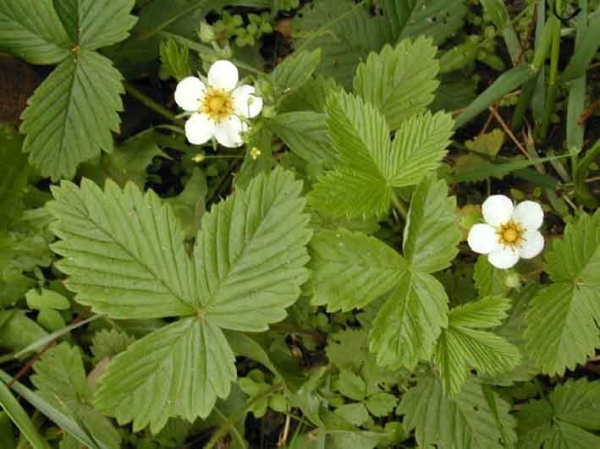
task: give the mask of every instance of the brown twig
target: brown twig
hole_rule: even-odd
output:
[[[516,137],[502,118],[494,106],[489,106],[490,111],[506,133],[524,155],[525,155],[529,160],[530,156],[526,149],[523,145]]]

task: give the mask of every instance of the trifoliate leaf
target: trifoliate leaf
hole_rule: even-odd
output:
[[[92,50],[118,43],[129,36],[128,32],[138,19],[129,14],[135,4],[135,0],[54,0],[54,6],[72,42],[82,48]]]
[[[109,152],[114,147],[111,131],[118,132],[120,120],[117,113],[123,109],[120,94],[124,92],[121,82],[121,75],[113,66],[110,60],[99,54],[88,50],[81,50],[63,61],[38,88],[28,102],[28,106],[23,115],[23,121],[20,131],[26,134],[23,151],[31,153],[29,159],[32,164],[39,166],[43,176],[49,176],[53,179],[73,177],[78,164],[99,154],[101,150]]]
[[[104,359],[107,358],[111,359],[118,354],[124,351],[135,342],[135,339],[124,332],[114,329],[106,330],[106,329],[98,332],[93,336],[92,341],[91,351],[93,355],[93,362],[98,363]]]
[[[193,316],[170,324],[137,341],[126,351],[115,357],[104,376],[100,378],[95,400],[96,407],[104,413],[115,417],[119,423],[133,422],[134,432],[149,425],[153,433],[159,432],[170,416],[181,416],[191,422],[198,417],[204,418],[209,415],[218,397],[225,398],[229,394],[231,382],[236,379],[235,358],[221,330],[209,321]]]
[[[441,449],[465,448],[474,449],[505,449],[516,442],[514,419],[509,415],[510,406],[495,393],[485,394],[482,386],[472,381],[466,384],[459,395],[453,398],[446,397],[440,383],[431,376],[421,376],[418,381],[417,386],[409,390],[403,397],[398,412],[405,415],[404,422],[407,429],[415,429],[416,440],[421,448],[433,445]]]
[[[366,386],[364,380],[349,370],[342,370],[340,373],[336,383],[336,388],[340,393],[348,398],[358,401],[364,400],[366,392]]]
[[[324,163],[331,164],[334,159],[334,155],[331,149],[327,133],[326,118],[325,114],[308,111],[298,111],[280,114],[269,120],[268,125],[271,130],[296,154],[308,163],[322,164]]]
[[[458,252],[457,246],[461,238],[461,232],[459,228],[459,218],[455,212],[456,206],[456,197],[448,197],[448,189],[444,181],[426,177],[417,187],[411,198],[411,203],[406,225],[404,231],[403,248],[406,259],[413,268],[428,273],[439,271],[447,267]]]
[[[396,406],[398,401],[396,397],[389,393],[381,392],[373,395],[367,398],[365,404],[368,410],[373,416],[377,417],[381,417],[385,416],[391,412]]]
[[[322,231],[315,235],[310,243],[311,255],[310,267],[312,271],[312,277],[311,282],[314,288],[313,304],[320,305],[326,304],[329,311],[341,310],[345,311],[365,306],[379,296],[391,290],[397,284],[402,272],[408,268],[404,259],[391,248],[375,238],[359,232],[353,232],[340,229],[336,231]]]
[[[443,287],[436,279],[427,274],[416,271],[407,271],[402,273],[398,285],[379,312],[373,323],[370,335],[370,350],[376,353],[378,364],[392,368],[407,367],[413,367],[421,360],[428,360],[431,356],[436,342],[442,330],[448,323],[448,299]]]
[[[58,264],[59,268],[69,276],[67,288],[77,293],[76,300],[92,307],[95,311],[119,318],[144,318],[191,315],[199,304],[193,283],[193,267],[183,244],[182,231],[170,208],[162,204],[160,200],[152,191],[142,194],[138,187],[130,183],[122,190],[113,181],[108,181],[104,192],[90,180],[84,180],[80,188],[67,181],[53,189],[55,200],[48,204],[48,209],[58,220],[52,224],[52,231],[63,240],[53,244],[52,249],[64,257]]]
[[[51,64],[61,61],[70,55],[69,38],[62,25],[54,8],[52,0],[3,0],[0,4],[0,49],[9,51],[19,58],[33,64]]]
[[[95,442],[98,449],[117,449],[121,447],[121,437],[109,420],[91,406],[91,392],[87,382],[86,375],[79,349],[70,347],[67,343],[62,343],[44,354],[40,360],[33,366],[36,374],[31,377],[33,383],[38,389],[37,393],[69,417],[79,425],[78,429],[86,433],[89,440]],[[73,434],[73,438],[81,436]],[[65,433],[70,429],[64,428]]]
[[[548,271],[554,283],[540,291],[533,300],[526,317],[528,324],[526,332],[527,348],[533,360],[544,373],[561,374],[567,369],[574,369],[577,363],[581,363],[594,354],[595,348],[600,346],[600,337],[597,324],[600,320],[600,280],[597,275],[600,270],[600,211],[592,216],[584,214],[575,222],[567,225],[563,239],[555,241],[551,250],[547,253]]]
[[[600,412],[600,382],[589,382],[583,378],[575,381],[570,380],[554,389],[547,399],[531,401],[522,407],[517,416],[518,420],[519,449],[537,449],[541,447],[555,449],[584,449],[600,447],[600,437],[591,433],[600,429],[600,425],[597,418]]]
[[[194,254],[196,269],[197,288],[203,310],[212,323],[227,329],[258,332],[267,329],[268,324],[285,318],[285,308],[296,300],[300,292],[300,287],[308,278],[308,270],[304,267],[309,260],[306,246],[312,234],[307,225],[310,217],[302,212],[306,201],[301,197],[302,183],[296,180],[291,172],[277,169],[267,175],[261,174],[252,180],[248,187],[213,207],[209,213],[204,215]]]
[[[342,92],[333,94],[328,101],[328,125],[330,138],[338,156],[338,164],[320,180],[311,193],[311,202],[317,208],[339,216],[354,217],[358,216],[369,217],[384,215],[390,207],[392,188],[417,184],[428,172],[436,168],[444,156],[452,131],[453,122],[449,115],[442,113],[434,115],[427,113],[413,117],[402,123],[392,144],[389,140],[387,126],[382,115],[369,104],[357,97]]]
[[[359,65],[354,80],[354,91],[366,101],[372,104],[385,116],[389,129],[394,130],[398,128],[402,121],[415,114],[423,112],[434,99],[433,93],[439,84],[436,78],[440,65],[435,57],[437,50],[429,38],[420,37],[413,42],[409,40],[403,40],[394,48],[388,45],[383,48],[379,54],[371,53],[365,62]]]
[[[506,316],[506,311],[510,309],[511,303],[509,299],[494,297],[490,297],[474,302],[467,303],[450,310],[448,328],[443,330],[434,357],[439,368],[444,392],[449,395],[457,395],[467,380],[471,368],[476,369],[478,373],[491,374],[499,374],[509,371],[519,364],[521,359],[518,348],[493,332],[482,330],[498,326]]]

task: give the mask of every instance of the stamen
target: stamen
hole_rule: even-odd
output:
[[[511,220],[501,225],[497,232],[499,243],[505,246],[508,246],[514,249],[520,247],[524,240],[523,235],[524,231],[522,227],[518,224]]]
[[[233,114],[233,101],[231,95],[222,89],[211,88],[206,93],[199,112],[205,113],[207,115],[212,119],[218,122],[227,118]]]

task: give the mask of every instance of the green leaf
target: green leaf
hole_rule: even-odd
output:
[[[19,58],[33,64],[54,64],[70,56],[69,39],[54,8],[52,0],[3,0],[0,4],[0,49],[9,51]]]
[[[600,346],[600,338],[597,325],[600,320],[600,284],[597,274],[600,269],[600,211],[592,216],[582,214],[577,221],[567,224],[562,240],[555,240],[551,250],[547,252],[548,271],[554,283],[540,291],[533,300],[526,317],[528,324],[526,332],[527,348],[533,360],[545,374],[563,374],[566,368],[571,370],[594,354],[596,347]]]
[[[30,309],[34,309],[41,310],[46,309],[67,310],[70,306],[69,300],[59,293],[52,290],[42,289],[40,294],[34,289],[28,291],[26,295],[27,304]]]
[[[209,415],[218,397],[225,398],[229,394],[231,382],[236,380],[235,358],[222,332],[211,321],[193,317],[180,320],[168,325],[134,343],[128,350],[116,356],[110,365],[105,375],[101,377],[95,399],[96,407],[104,413],[115,416],[119,423],[133,422],[133,428],[136,432],[149,424],[153,433],[158,432],[171,416],[181,416],[192,422],[198,417],[204,418]]]
[[[246,188],[213,207],[209,214],[204,215],[194,254],[196,269],[197,289],[204,312],[212,323],[227,329],[256,332],[266,330],[269,323],[279,321],[285,317],[285,307],[290,305],[298,298],[301,285],[308,279],[308,270],[304,267],[308,261],[307,244],[312,234],[308,227],[309,216],[302,213],[306,202],[301,196],[302,183],[294,179],[293,174],[278,168],[268,175],[260,174]]]
[[[34,366],[36,374],[32,378],[32,382],[38,389],[37,393],[73,419],[96,443],[93,447],[111,449],[116,449],[120,447],[121,437],[109,421],[90,405],[91,393],[88,385],[81,355],[78,349],[71,348],[67,343],[63,343],[47,352],[41,358]]]
[[[306,110],[317,112],[324,112],[327,98],[332,91],[340,88],[332,78],[326,78],[319,74],[317,77],[309,79],[302,87],[292,92],[284,97],[279,108],[280,112],[290,112]]]
[[[369,419],[369,415],[367,410],[364,404],[360,403],[353,403],[349,404],[345,404],[339,407],[334,412],[350,423],[356,426],[359,426],[365,423]]]
[[[379,54],[371,53],[365,62],[358,66],[354,80],[354,91],[366,101],[372,104],[385,116],[388,126],[392,130],[397,129],[403,121],[411,116],[424,111],[434,98],[433,93],[439,84],[436,78],[440,65],[435,57],[437,49],[428,38],[420,37],[413,42],[409,40],[403,40],[394,48],[388,45],[384,46]]]
[[[23,151],[31,153],[29,158],[30,162],[40,167],[43,176],[49,176],[54,180],[64,177],[69,178],[74,176],[78,164],[99,154],[101,150],[109,152],[114,147],[111,131],[118,132],[120,120],[117,113],[123,109],[120,95],[123,91],[120,74],[108,59],[94,52],[82,50],[75,55],[64,60],[36,90],[32,97],[28,100],[28,106],[23,115],[23,121],[20,131],[26,134]]]
[[[159,198],[151,190],[143,195],[138,187],[130,183],[122,191],[113,181],[108,181],[104,192],[90,180],[84,180],[80,188],[69,182],[63,182],[60,187],[53,188],[54,200],[47,205],[48,209],[57,220],[52,225],[53,232],[62,240],[53,244],[51,249],[64,257],[57,265],[69,277],[67,288],[77,293],[76,300],[83,304],[90,305],[95,311],[119,318],[146,318],[191,315],[198,304],[197,296],[192,283],[193,266],[183,244],[182,231],[170,208],[162,204]]]
[[[498,269],[488,262],[487,257],[481,256],[477,260],[474,271],[474,278],[480,297],[493,296],[503,296],[507,293],[509,289],[506,284],[506,270]]]
[[[339,216],[357,217],[383,216],[390,208],[392,187],[401,187],[417,184],[430,171],[436,168],[444,156],[452,131],[452,118],[443,112],[432,116],[429,112],[411,118],[403,122],[396,134],[394,142],[390,144],[385,120],[375,108],[357,97],[342,92],[333,94],[328,101],[328,127],[334,150],[338,153],[338,163],[335,169],[327,173],[319,182],[311,193],[311,202],[317,208]]]
[[[457,246],[461,239],[462,234],[459,228],[459,218],[455,212],[456,206],[456,197],[448,197],[448,188],[444,181],[426,177],[417,187],[411,198],[411,204],[404,231],[403,246],[404,255],[411,266],[417,270],[429,273],[439,271],[447,267],[458,252]]]
[[[405,415],[403,422],[407,429],[415,429],[416,439],[420,447],[427,447],[434,444],[441,449],[467,448],[472,449],[504,449],[515,443],[514,420],[510,414],[510,406],[495,393],[486,398],[482,386],[472,381],[467,383],[459,395],[453,398],[446,397],[440,383],[431,376],[424,376],[419,378],[417,386],[409,390],[403,397],[398,412]]]
[[[313,73],[319,65],[321,61],[321,51],[317,49],[313,51],[301,51],[290,56],[284,59],[282,63],[278,64],[275,68],[269,75],[270,80],[276,87],[284,95],[294,91],[302,87],[311,77]]]
[[[443,287],[436,279],[427,274],[416,271],[407,271],[402,273],[397,287],[391,294],[375,318],[370,334],[370,350],[376,353],[378,365],[387,366],[393,369],[403,366],[410,368],[415,366],[421,360],[428,360],[431,356],[436,342],[443,328],[448,326],[448,299]]]
[[[135,4],[135,0],[54,0],[54,5],[71,40],[75,44],[84,49],[93,50],[120,42],[129,36],[128,32],[138,19],[129,14]]]
[[[455,395],[459,394],[468,377],[471,368],[475,368],[479,374],[499,374],[507,372],[520,364],[521,358],[519,350],[505,339],[492,332],[482,330],[500,325],[511,305],[510,299],[490,297],[475,302],[471,302],[454,308],[450,311],[448,328],[442,331],[434,358],[440,370],[440,375],[444,392],[449,395]]]
[[[366,386],[363,379],[352,372],[347,370],[342,370],[340,373],[336,383],[336,388],[340,393],[348,398],[358,401],[363,401],[366,393]]]
[[[22,434],[31,445],[33,449],[49,449],[50,447],[38,432],[36,427],[18,401],[13,395],[8,387],[4,382],[0,381],[0,404],[5,412],[9,415],[15,425],[18,427]]]
[[[312,304],[319,305],[327,304],[328,312],[339,310],[345,311],[363,307],[378,297],[388,292],[396,286],[402,274],[407,268],[405,260],[391,248],[375,238],[367,236],[362,233],[340,229],[336,231],[322,231],[315,235],[310,243],[311,257],[310,267],[312,272],[311,282],[314,289]]]
[[[27,182],[27,157],[21,152],[22,141],[17,132],[9,125],[0,125],[0,158],[3,162],[0,166],[0,228],[3,228],[20,215],[23,207],[22,198]]]
[[[330,164],[334,161],[334,156],[330,146],[329,139],[327,134],[326,115],[321,113],[317,113],[312,111],[298,111],[279,114],[268,121],[268,126],[294,153],[307,162],[318,164]]]
[[[387,415],[396,407],[397,403],[397,398],[393,395],[389,393],[381,392],[375,394],[371,396],[366,400],[365,404],[368,410],[373,416],[378,417],[383,417]]]
[[[571,380],[555,388],[546,399],[531,401],[523,406],[518,414],[519,449],[537,449],[541,447],[555,449],[584,449],[600,447],[600,437],[591,433],[600,429],[597,417],[600,412],[600,382],[589,382],[585,379]]]
[[[433,39],[434,44],[438,45],[454,34],[463,25],[463,18],[468,9],[465,0],[419,0],[408,2],[401,0],[386,0],[387,9],[392,10],[391,6],[394,5],[396,10],[402,11],[407,5],[413,6],[410,10],[410,15],[406,15],[406,22],[403,27],[401,37],[407,37],[428,36]]]
[[[108,330],[104,329],[95,334],[92,339],[92,344],[90,349],[93,355],[93,361],[97,364],[106,358],[112,359],[114,357],[118,354],[125,351],[128,347],[134,343],[135,339],[124,332],[113,329]]]
[[[160,43],[160,58],[162,67],[169,76],[179,81],[191,75],[191,71],[189,59],[189,47],[181,45],[172,39]]]

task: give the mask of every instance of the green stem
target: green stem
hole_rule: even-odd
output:
[[[558,78],[558,71],[560,52],[561,28],[560,23],[554,31],[550,59],[550,68],[547,94],[543,119],[540,131],[540,138],[544,139],[547,135],[552,116],[554,112],[557,82]],[[554,9],[557,15],[561,15],[563,10],[563,4],[562,0],[555,0]]]
[[[175,122],[178,120],[175,114],[170,111],[166,108],[149,97],[137,88],[125,80],[124,86],[128,94],[143,104],[143,105],[161,115],[165,118],[171,121]]]
[[[261,400],[282,389],[283,385],[279,383],[274,385],[268,389],[253,397],[248,401],[246,402],[245,406],[240,409],[232,415],[214,432],[209,442],[205,445],[204,449],[213,449],[222,438],[226,436],[232,426],[246,414],[248,410],[250,410],[252,406]]]
[[[399,197],[396,192],[392,191],[392,202],[395,208],[400,214],[406,222],[406,220],[408,215],[408,211],[406,206]]]

